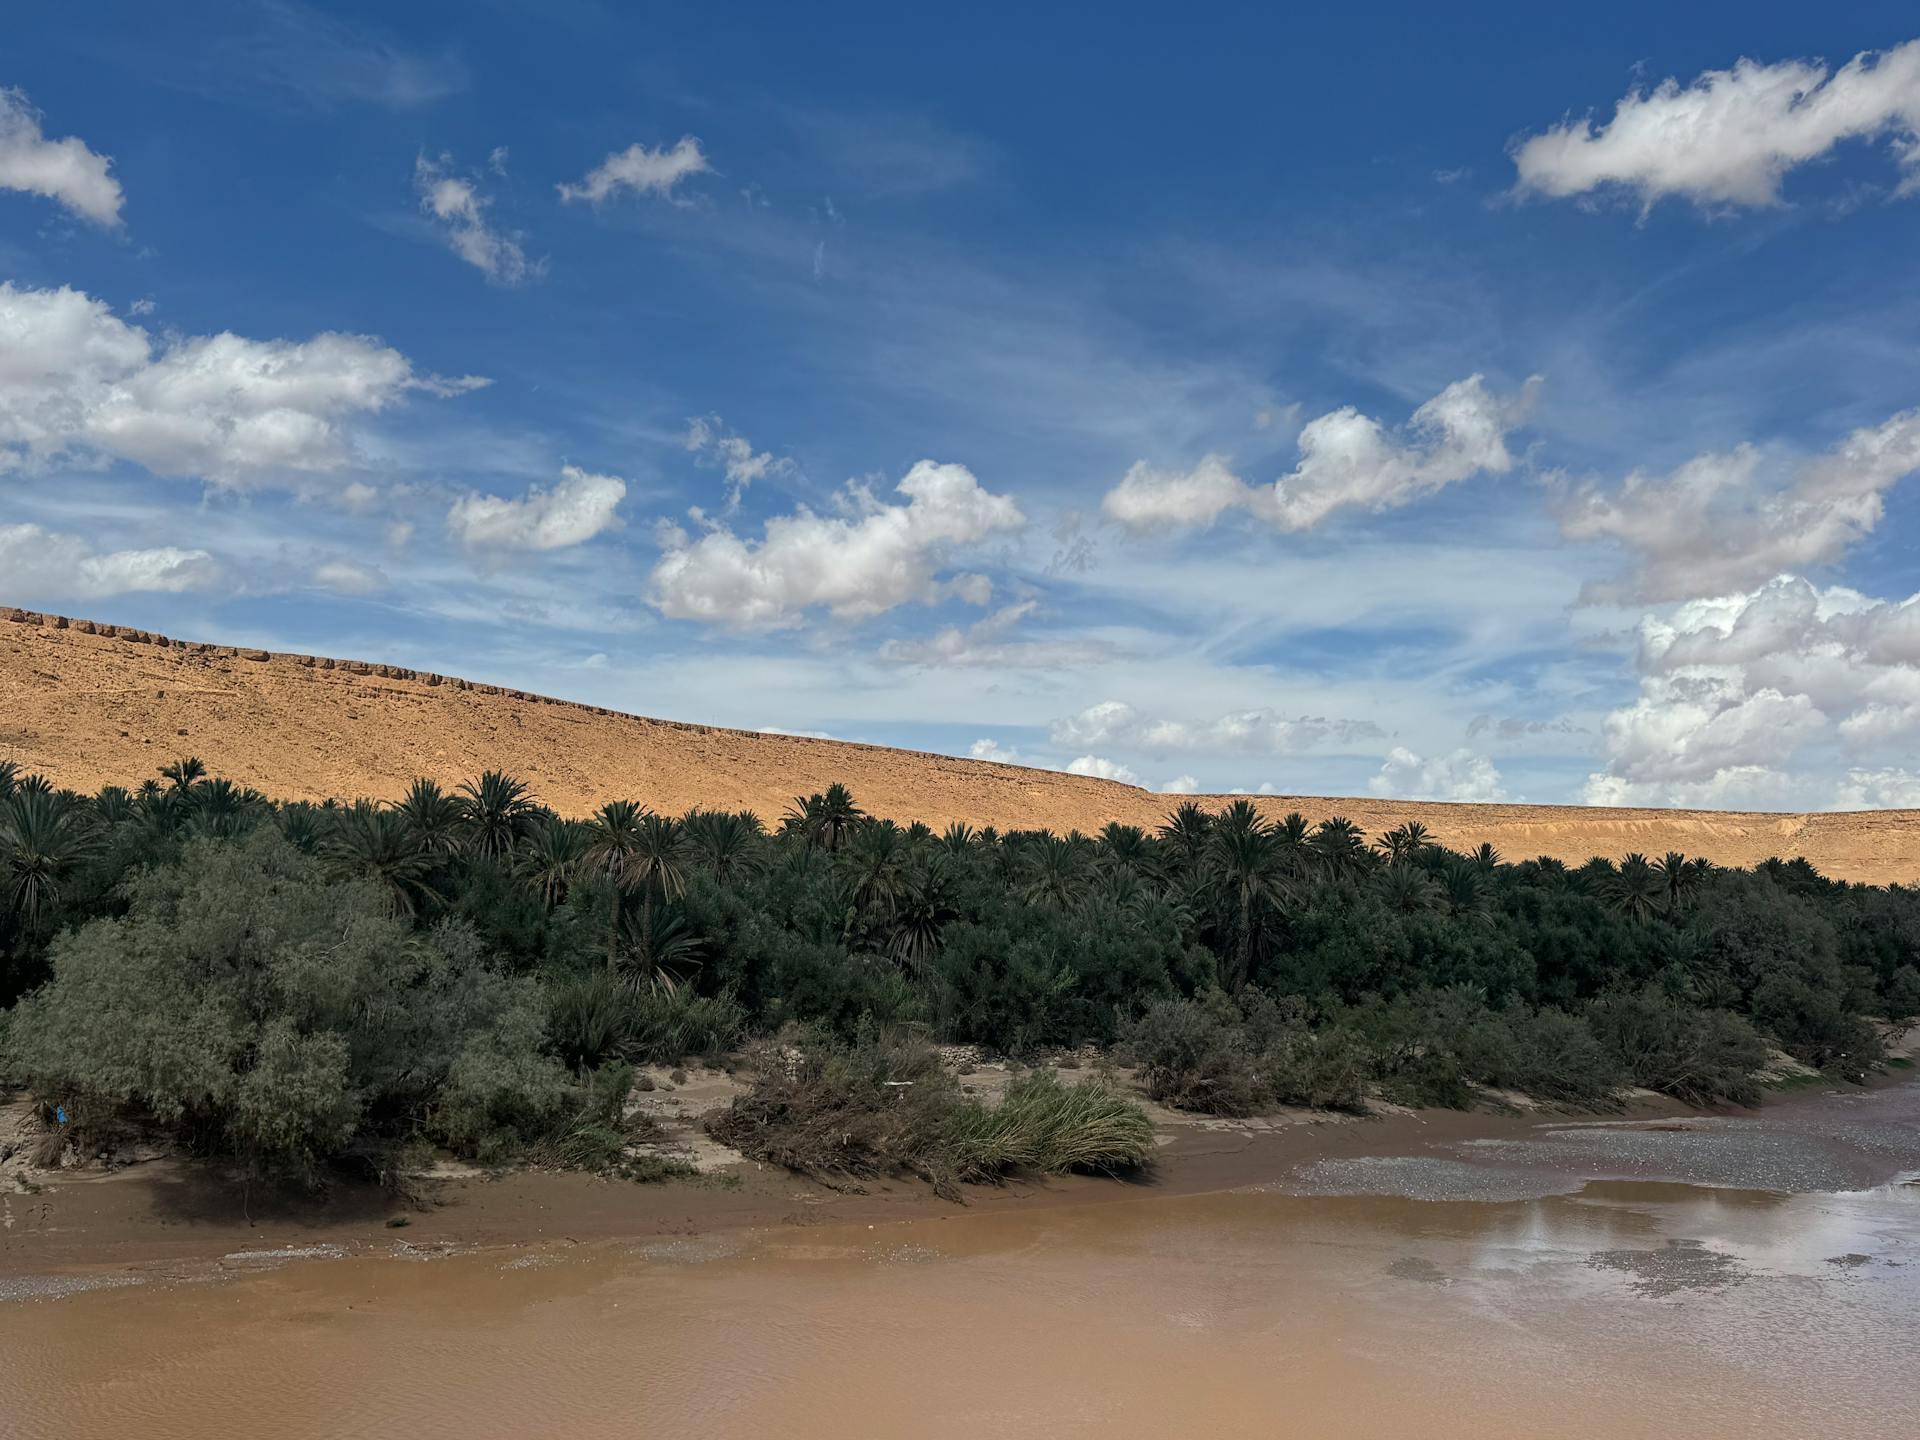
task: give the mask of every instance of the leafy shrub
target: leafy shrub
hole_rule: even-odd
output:
[[[1640,991],[1611,994],[1596,1001],[1587,1012],[1594,1031],[1623,1068],[1632,1083],[1697,1105],[1726,1101],[1747,1106],[1758,1102],[1760,1091],[1754,1075],[1765,1062],[1768,1048],[1749,1022],[1727,1012],[1693,1008],[1650,986]]]
[[[40,1094],[150,1117],[196,1148],[235,1154],[257,1170],[315,1181],[327,1161],[353,1148],[404,1137],[418,1128],[468,1150],[544,1127],[561,1102],[565,1075],[545,1053],[536,987],[498,972],[471,932],[451,925],[416,934],[389,913],[384,897],[366,882],[330,882],[274,828],[265,826],[240,843],[189,842],[179,862],[141,873],[128,884],[126,917],[99,920],[61,936],[51,951],[53,979],[20,1004],[8,1032],[12,1064]]]

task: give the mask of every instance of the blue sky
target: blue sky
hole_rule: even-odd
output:
[[[1304,18],[1246,5],[1171,24],[1163,6],[904,14],[897,8],[231,3],[177,10],[113,3],[15,17],[0,88],[0,599],[200,638],[391,660],[671,718],[814,733],[1107,774],[1155,788],[1786,808],[1920,805],[1920,601],[1913,600],[1920,461],[1920,26],[1908,6],[1644,6],[1472,16],[1385,5]]]

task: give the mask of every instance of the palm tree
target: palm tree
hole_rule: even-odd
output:
[[[939,843],[950,853],[956,855],[964,854],[982,841],[982,836],[963,821],[954,821],[947,826],[939,838]]]
[[[282,807],[277,817],[277,822],[283,836],[293,847],[305,854],[317,853],[330,831],[331,821],[320,808],[306,802],[293,802]]]
[[[634,847],[617,879],[624,888],[637,889],[650,896],[656,894],[663,898],[676,898],[684,892],[688,871],[689,850],[687,828],[681,821],[646,811],[639,818],[635,832]]]
[[[321,851],[328,873],[338,879],[369,879],[380,888],[392,913],[411,917],[420,899],[434,893],[428,881],[434,860],[398,813],[367,800],[360,800],[337,815],[331,835],[324,841]]]
[[[587,839],[583,828],[574,822],[547,816],[531,826],[514,855],[514,872],[538,896],[549,913],[564,902],[574,878],[580,869],[587,850]]]
[[[1358,826],[1343,817],[1335,816],[1322,821],[1313,831],[1306,843],[1314,858],[1329,877],[1336,879],[1355,874],[1365,867],[1369,853],[1365,846],[1363,833]]]
[[[758,819],[750,810],[734,813],[708,811],[689,814],[684,824],[690,848],[701,864],[724,886],[758,870],[763,863],[763,837]]]
[[[1644,922],[1661,908],[1665,900],[1665,889],[1661,877],[1643,854],[1634,851],[1623,858],[1607,890],[1607,897],[1618,910],[1636,923]]]
[[[677,993],[703,961],[706,940],[693,932],[685,914],[676,907],[664,908],[658,917],[650,900],[636,918],[632,913],[622,915],[619,926],[620,943],[613,967],[633,984],[661,993]]]
[[[847,851],[846,862],[853,885],[853,904],[861,912],[882,912],[890,909],[902,891],[909,849],[904,834],[892,821],[869,822],[857,835]]]
[[[450,854],[459,847],[464,810],[459,798],[446,794],[437,781],[417,777],[395,809],[426,850],[437,857]]]
[[[1408,821],[1384,833],[1374,843],[1386,856],[1390,862],[1400,862],[1410,860],[1431,843],[1430,834],[1426,826],[1419,821]]]
[[[589,838],[585,859],[588,866],[616,879],[625,873],[638,847],[641,817],[646,813],[636,801],[622,799],[605,802],[589,820]]]
[[[1261,952],[1266,914],[1283,906],[1291,890],[1286,857],[1275,828],[1264,821],[1253,803],[1237,799],[1215,818],[1204,857],[1207,875],[1227,894],[1233,905],[1237,921],[1225,988],[1236,991],[1248,982]]]
[[[1438,875],[1447,910],[1453,917],[1479,925],[1491,925],[1494,917],[1489,872],[1476,857],[1448,852],[1443,856]]]
[[[0,802],[4,802],[11,797],[19,777],[18,763],[10,759],[0,758]]]
[[[1381,899],[1390,909],[1409,915],[1432,913],[1446,905],[1446,897],[1440,888],[1425,870],[1405,859],[1398,859],[1387,865],[1379,874],[1375,883]]]
[[[822,793],[796,798],[783,818],[783,830],[799,835],[811,846],[834,852],[842,847],[866,815],[856,804],[850,791],[842,784],[834,782]]]
[[[1483,842],[1471,853],[1470,858],[1485,871],[1491,872],[1497,870],[1502,862],[1502,857],[1496,848],[1489,842]]]
[[[9,910],[24,917],[28,930],[37,932],[42,915],[56,901],[65,875],[97,848],[97,839],[80,807],[63,805],[51,792],[16,787],[0,807],[0,875],[7,886]]]
[[[207,775],[205,764],[196,757],[182,757],[171,763],[159,767],[159,774],[169,781],[176,792],[184,794],[189,791]]]
[[[1183,802],[1167,815],[1156,832],[1173,856],[1190,870],[1198,866],[1213,820],[1197,801]]]
[[[223,777],[201,781],[180,792],[186,797],[189,808],[187,821],[193,832],[217,838],[230,838],[246,830],[266,807],[265,797],[250,787],[239,787]]]
[[[133,818],[134,812],[132,797],[125,788],[117,785],[106,785],[101,788],[94,798],[93,805],[95,816],[103,823],[110,826],[119,824]],[[5,798],[7,787],[0,784],[0,800]]]
[[[1046,834],[1030,848],[1026,864],[1022,899],[1026,904],[1064,911],[1072,909],[1084,889],[1085,878],[1077,849],[1070,840]]]
[[[901,880],[889,926],[888,953],[903,967],[917,974],[924,973],[938,952],[943,931],[960,914],[952,900],[952,864],[943,853],[935,852],[910,868]]]
[[[1653,863],[1654,874],[1666,892],[1665,905],[1670,910],[1679,910],[1691,903],[1711,869],[1711,862],[1697,859],[1689,859],[1679,852],[1668,852],[1662,859]]]
[[[1148,842],[1144,831],[1138,826],[1109,822],[1101,831],[1100,842],[1109,857],[1122,865],[1131,866],[1139,864],[1148,857]]]
[[[511,855],[516,843],[531,822],[534,811],[533,799],[525,783],[502,772],[488,770],[477,781],[463,782],[458,791],[465,844],[473,853],[485,859],[502,860]]]

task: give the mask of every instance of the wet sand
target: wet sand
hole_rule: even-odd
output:
[[[1339,1155],[1302,1153],[1255,1188],[1212,1194],[1103,1190],[877,1219],[444,1252],[415,1240],[410,1256],[238,1253],[213,1270],[92,1276],[140,1284],[24,1297],[0,1306],[0,1380],[13,1436],[57,1436],[604,1436],[688,1432],[712,1436],[1247,1435],[1598,1436],[1910,1435],[1920,1420],[1912,1366],[1920,1325],[1920,1085],[1790,1099],[1757,1116],[1602,1123],[1537,1120]],[[1338,1137],[1391,1138],[1383,1127],[1346,1127]]]

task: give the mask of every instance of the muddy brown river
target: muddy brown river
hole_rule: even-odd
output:
[[[226,1437],[998,1436],[1913,1436],[1920,1424],[1920,1085],[1798,1103],[1757,1117],[1670,1125],[1544,1124],[1523,1139],[1457,1146],[1451,1154],[1310,1163],[1253,1190],[866,1225],[444,1255],[238,1256],[201,1278],[43,1277],[16,1280],[0,1308],[0,1433],[21,1439],[222,1440]]]

